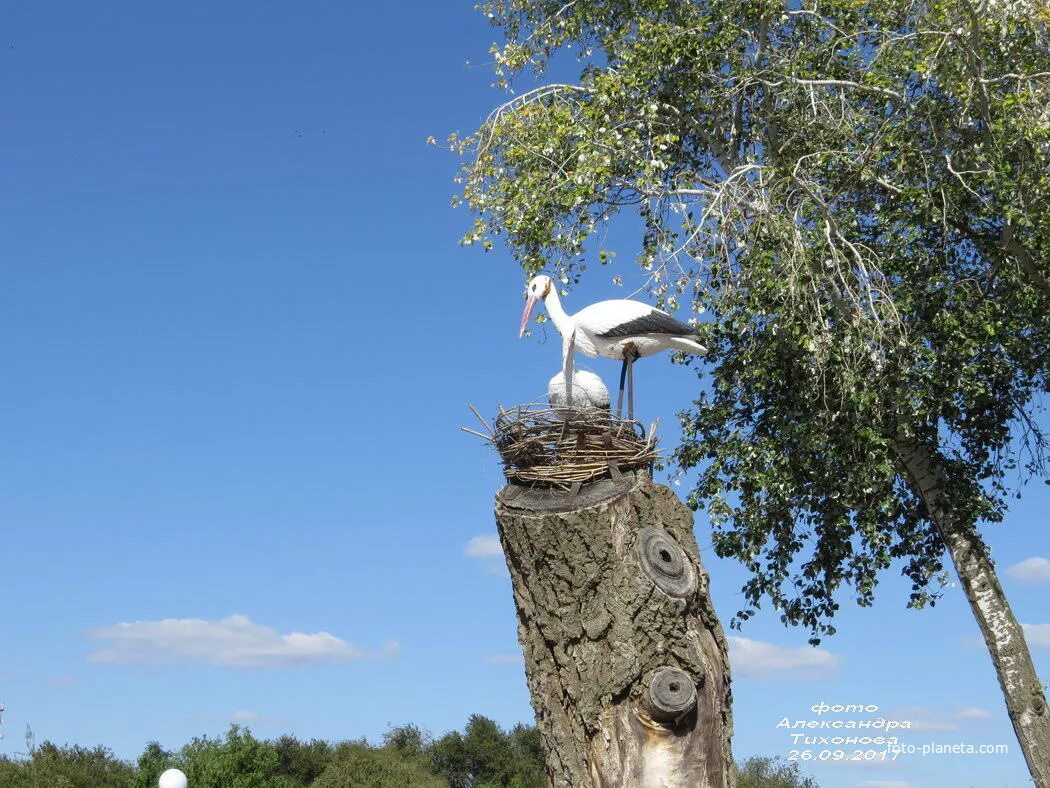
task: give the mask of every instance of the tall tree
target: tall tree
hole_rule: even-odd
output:
[[[527,272],[552,266],[567,286],[583,273],[595,239],[604,223],[626,207],[637,211],[644,223],[638,262],[648,274],[649,293],[662,307],[691,309],[709,355],[700,361],[702,386],[693,407],[682,414],[686,438],[675,454],[681,469],[701,468],[690,502],[709,511],[719,555],[736,557],[751,570],[737,624],[768,598],[787,623],[807,626],[816,640],[828,633],[844,585],[862,606],[870,604],[880,572],[897,560],[912,583],[911,606],[934,604],[947,550],[988,646],[1018,739],[1037,785],[1050,787],[1050,712],[1020,627],[999,583],[979,526],[1002,519],[1013,473],[1042,473],[1045,442],[1034,416],[1050,383],[1050,9],[1028,0],[489,0],[480,6],[507,38],[491,50],[501,86],[528,68],[542,75],[555,54],[569,48],[581,62],[578,82],[544,84],[497,107],[477,133],[450,141],[466,158],[463,196],[478,217],[464,241],[486,245],[502,234]]]

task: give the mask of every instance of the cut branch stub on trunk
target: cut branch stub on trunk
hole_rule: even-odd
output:
[[[687,598],[696,592],[696,575],[684,552],[666,531],[653,527],[646,527],[639,534],[637,540],[637,551],[642,570],[659,588],[672,597]]]
[[[497,496],[496,517],[512,581],[529,688],[547,758],[548,773],[552,786],[663,786],[667,788],[725,788],[731,784],[731,701],[727,643],[707,591],[708,585],[692,529],[692,515],[669,488],[653,483],[643,470],[583,486],[579,493],[508,486]]]
[[[683,671],[674,667],[663,667],[654,672],[650,677],[644,701],[645,706],[652,718],[664,723],[671,723],[675,725],[687,714],[695,708],[697,703],[697,688],[691,677]]]

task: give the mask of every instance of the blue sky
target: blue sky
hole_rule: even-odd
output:
[[[458,429],[472,423],[468,401],[485,411],[539,397],[558,364],[559,342],[516,339],[523,281],[503,248],[487,255],[456,243],[470,217],[449,207],[456,161],[424,140],[474,128],[500,98],[485,62],[494,33],[468,3],[105,3],[9,3],[0,48],[0,185],[0,371],[0,611],[0,700],[6,704],[0,754],[20,751],[26,722],[41,740],[107,745],[130,758],[153,738],[170,747],[241,720],[262,736],[379,737],[389,724],[413,721],[440,735],[478,711],[506,725],[531,720],[508,579],[493,548],[492,496],[502,482],[495,453]],[[873,610],[843,604],[838,634],[815,652],[770,614],[759,615],[734,641],[736,754],[787,755],[792,744],[779,719],[808,719],[814,703],[861,703],[917,725],[907,740],[1009,745],[1008,756],[910,756],[878,768],[824,765],[806,770],[829,787],[1024,786],[1026,775],[987,655],[958,587],[930,611],[905,611],[907,585],[888,574]],[[1050,489],[1036,482],[989,537],[1002,568],[1050,554],[1045,521]],[[1039,670],[1050,676],[1050,565],[1034,561],[1003,576],[1017,616],[1028,625]],[[674,415],[697,386],[692,371],[653,358],[636,373],[639,416],[662,419],[665,443],[674,444]],[[710,553],[710,529],[701,514],[695,524],[718,608],[727,622],[738,603],[742,571]],[[622,293],[600,269],[565,301],[568,308]],[[640,282],[625,235],[618,264],[628,290]],[[612,384],[616,365],[598,361],[589,366]]]

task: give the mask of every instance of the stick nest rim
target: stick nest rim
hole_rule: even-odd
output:
[[[472,406],[471,410],[487,430],[487,434],[463,428],[467,431],[492,443],[501,455],[504,474],[508,481],[527,486],[567,489],[604,478],[616,478],[623,472],[651,467],[658,458],[655,421],[648,430],[638,421],[618,418],[606,410],[595,408],[575,409],[549,406],[545,403],[530,403],[509,409],[499,408],[499,413],[491,427]]]

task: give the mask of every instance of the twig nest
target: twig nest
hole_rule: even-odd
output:
[[[591,408],[608,411],[611,406],[610,394],[604,383],[598,375],[584,370],[574,370],[572,377],[573,407],[579,409]],[[550,379],[548,386],[548,399],[552,408],[560,408],[568,406],[564,373],[560,372]]]
[[[509,481],[525,485],[566,489],[604,478],[618,478],[621,472],[648,468],[658,459],[654,423],[648,431],[639,422],[617,418],[605,410],[596,408],[551,408],[535,404],[500,411],[487,439],[495,445],[502,458],[505,476]]]

